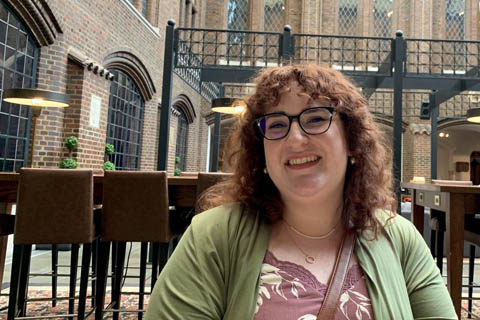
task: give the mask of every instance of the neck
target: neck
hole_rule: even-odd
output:
[[[287,224],[293,226],[296,230],[305,235],[312,237],[321,237],[329,233],[335,228],[335,231],[343,230],[342,222],[338,222],[342,219],[343,207],[343,198],[336,201],[331,200],[322,202],[322,204],[312,205],[313,204],[298,203],[289,201],[285,201],[285,207],[283,217]]]

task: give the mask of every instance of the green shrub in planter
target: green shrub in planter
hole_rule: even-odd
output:
[[[112,162],[108,161],[107,160],[104,164],[104,170],[112,170],[112,171],[116,170],[115,166]]]
[[[60,168],[67,169],[76,169],[77,167],[77,161],[74,159],[70,158],[66,158],[60,162]]]
[[[108,144],[108,142],[105,146],[105,154],[107,155],[111,155],[114,151],[114,146],[112,144]]]
[[[180,168],[175,168],[174,171],[174,176],[180,176],[181,172]]]
[[[78,146],[78,141],[77,137],[73,136],[69,136],[71,137],[66,138],[64,142],[66,147],[70,151],[76,150]]]

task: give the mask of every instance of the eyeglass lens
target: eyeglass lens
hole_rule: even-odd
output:
[[[330,120],[332,115],[328,109],[324,108],[313,108],[304,110],[298,117],[300,126],[307,134],[320,134],[328,130],[330,124]],[[274,140],[283,138],[288,134],[291,125],[291,121],[289,116],[282,114],[269,114],[260,119],[259,123],[259,127],[265,137]]]

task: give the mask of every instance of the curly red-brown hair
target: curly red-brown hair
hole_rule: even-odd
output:
[[[348,143],[349,152],[355,160],[355,164],[349,164],[347,168],[344,191],[344,218],[350,220],[357,230],[372,230],[376,236],[378,229],[378,223],[374,216],[375,209],[388,207],[394,215],[395,209],[395,197],[389,188],[391,181],[391,168],[388,154],[382,143],[381,134],[369,110],[366,100],[354,85],[342,73],[323,66],[311,64],[302,64],[262,69],[256,79],[256,92],[246,99],[247,107],[230,136],[228,161],[234,172],[233,178],[213,187],[201,198],[201,208],[205,209],[229,202],[239,202],[249,209],[258,210],[272,223],[282,218],[283,204],[278,190],[268,175],[263,172],[265,165],[263,138],[257,130],[254,120],[266,113],[268,107],[277,105],[281,94],[290,87],[292,82],[296,82],[304,92],[314,100],[318,98],[328,99],[343,122]]]

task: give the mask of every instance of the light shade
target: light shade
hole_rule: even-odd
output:
[[[212,111],[221,113],[232,114],[238,114],[242,113],[245,109],[246,105],[244,101],[240,99],[228,98],[229,97],[225,98],[217,98],[212,100]]]
[[[44,90],[37,89],[17,88],[12,88],[4,90],[3,95],[3,100],[10,103],[32,106],[37,107],[69,107],[69,96],[66,94]]]
[[[467,119],[467,121],[475,123],[480,123],[480,108],[473,108],[468,110],[467,111],[467,115],[466,113]]]

